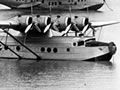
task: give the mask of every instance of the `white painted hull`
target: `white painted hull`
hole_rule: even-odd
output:
[[[91,48],[93,49],[89,48],[83,48],[71,49],[71,52],[73,49],[73,52],[67,53],[46,53],[36,52],[37,55],[41,56],[42,59],[48,59],[63,60],[86,60],[92,58],[101,56],[109,53],[108,47],[100,47],[96,48]],[[25,52],[23,51],[19,52],[15,51],[18,53],[20,53],[18,54],[24,58],[31,58],[36,59],[36,56],[31,53],[26,51]],[[2,52],[0,52],[0,57],[16,57],[17,59],[16,55],[14,55],[11,51],[7,50],[2,50]],[[104,50],[100,50],[99,48],[104,48]],[[36,49],[39,49],[39,47],[36,47]],[[36,51],[34,49],[31,50]]]
[[[100,60],[98,59],[105,61],[109,61],[113,54],[111,54],[111,51],[109,47],[109,43],[108,45],[92,46],[87,46],[83,45],[79,46],[73,46],[73,43],[77,41],[79,41],[80,38],[78,37],[61,37],[45,38],[35,38],[27,40],[25,45],[33,51],[36,55],[35,55],[25,48],[19,44],[17,43],[16,42],[16,41],[9,37],[7,43],[8,47],[12,49],[15,52],[22,58],[27,59],[38,59],[47,60],[45,59],[54,60]],[[8,48],[6,51],[3,45],[1,47],[0,54],[0,58],[19,58],[14,53],[9,50]],[[116,49],[116,46],[113,45],[112,48],[112,49],[115,53]],[[21,50],[18,50],[15,48],[19,45],[20,49]],[[36,58],[38,57],[36,56],[37,54],[40,58]],[[3,39],[2,42],[5,42]],[[40,49],[43,48],[44,48],[44,50]],[[19,39],[17,40],[21,40],[21,41],[23,40]],[[53,50],[56,49],[58,50]]]

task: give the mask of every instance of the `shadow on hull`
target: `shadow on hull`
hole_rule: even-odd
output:
[[[85,60],[79,60],[82,61],[88,61],[92,62],[103,61],[110,61],[110,60],[112,57],[111,53],[109,53],[107,54],[93,58]],[[22,58],[20,59],[16,57],[0,57],[2,59],[11,59],[24,60],[30,60],[43,61],[48,61],[48,59],[45,59],[37,60],[33,58]],[[57,60],[52,59],[52,60],[49,61],[80,61],[78,60],[64,60],[63,59],[59,60],[61,59]]]
[[[109,53],[107,54],[93,58],[85,60],[86,61],[110,61],[110,60],[112,57],[111,53]]]

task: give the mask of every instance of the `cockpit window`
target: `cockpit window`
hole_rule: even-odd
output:
[[[84,41],[80,41],[76,42],[73,42],[73,46],[80,46],[84,45]]]
[[[79,41],[78,44],[78,46],[84,45],[84,41]]]

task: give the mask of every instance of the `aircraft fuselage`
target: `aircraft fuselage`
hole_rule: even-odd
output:
[[[71,6],[71,9],[79,9],[77,10],[81,9],[85,9],[88,8],[94,10],[96,10],[100,8],[104,3],[104,1],[102,0],[0,0],[0,3],[8,6],[12,8],[23,8],[18,6],[25,4],[26,4],[26,5],[31,3],[40,2],[42,3],[36,7],[39,8],[41,8],[44,9],[42,8],[47,9],[51,8],[54,9],[61,9],[68,10]]]

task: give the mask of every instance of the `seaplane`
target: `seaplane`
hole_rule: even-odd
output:
[[[103,6],[105,2],[105,0],[0,0],[0,3],[9,7],[13,9],[23,9],[30,8],[31,6],[36,9],[40,9],[43,10],[51,8],[53,10],[69,10],[70,6],[73,10],[88,10],[86,9],[93,10],[97,10]]]
[[[49,16],[33,15],[20,15],[15,17],[8,20],[0,21],[0,29],[1,27],[0,34],[0,58],[15,59],[22,60],[20,59],[29,60],[38,60],[36,61],[45,60],[61,60],[82,61],[80,60],[89,61],[110,61],[110,60],[115,53],[116,51],[116,46],[113,41],[109,43],[105,42],[98,41],[95,36],[97,30],[96,28],[110,25],[114,24],[118,24],[120,22],[115,21],[103,22],[93,22],[89,20],[90,19],[86,17],[72,16],[73,17],[60,16],[52,17],[48,15]],[[90,33],[88,34],[87,32],[91,32],[91,35]]]

